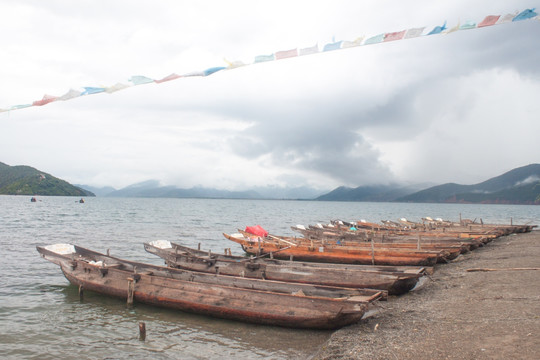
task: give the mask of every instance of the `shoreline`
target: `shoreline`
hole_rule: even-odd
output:
[[[432,358],[453,359],[536,359],[540,350],[540,270],[530,270],[540,268],[540,231],[536,230],[528,233],[503,236],[478,249],[462,255],[447,264],[436,264],[434,272],[420,288],[403,295],[389,297],[387,302],[378,304],[379,311],[356,324],[337,330],[312,358],[317,360],[330,359],[424,359]],[[466,271],[481,268],[497,269],[495,271]]]

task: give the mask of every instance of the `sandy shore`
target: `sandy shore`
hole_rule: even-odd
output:
[[[400,297],[390,297],[388,302],[381,302],[377,313],[359,323],[336,331],[316,355],[315,359],[517,359],[540,359],[540,270],[509,270],[513,268],[540,268],[540,230],[529,233],[502,237],[475,251],[465,254],[448,264],[437,265],[434,272],[421,288]],[[496,271],[468,272],[473,268],[500,269]]]

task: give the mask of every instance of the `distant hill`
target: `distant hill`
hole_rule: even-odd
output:
[[[232,191],[212,189],[208,188],[196,187],[188,189],[183,189],[172,186],[160,186],[158,180],[150,180],[147,181],[131,185],[122,189],[114,191],[106,195],[108,197],[139,197],[162,198],[217,198],[240,199],[256,199],[261,197],[258,193],[250,191],[242,191],[238,192]]]
[[[95,196],[93,193],[72,185],[65,181],[55,177],[49,174],[28,166],[10,166],[0,162],[0,194],[5,195],[30,195],[53,196]]]
[[[96,187],[88,185],[74,184],[74,186],[76,186],[87,191],[89,191],[95,194],[96,196],[101,197],[107,196],[109,194],[115,191],[116,191],[116,189],[110,186],[100,187]]]
[[[510,204],[540,204],[540,164],[531,164],[507,172],[499,176],[490,179],[478,184],[472,185],[463,185],[451,183],[436,186],[396,199],[396,201],[403,202],[419,202],[423,203],[427,202],[466,203],[490,203],[495,204],[499,203]]]
[[[356,188],[352,188],[341,186],[326,194],[319,196],[314,200],[325,201],[355,201],[388,202],[415,192],[421,189],[422,185],[408,185],[408,186],[393,184],[395,185],[383,185],[361,186]]]
[[[237,191],[221,190],[212,188],[194,187],[187,189],[180,188],[173,186],[161,186],[158,180],[150,180],[131,185],[108,193],[102,196],[113,197],[143,197],[176,198],[212,198],[235,199],[312,199],[322,192],[307,187],[287,188],[274,186],[264,187],[258,187],[253,189],[242,191]]]

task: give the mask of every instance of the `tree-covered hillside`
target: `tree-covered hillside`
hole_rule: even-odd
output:
[[[57,178],[51,175],[28,166],[10,166],[0,162],[0,195],[31,195],[54,196],[96,196],[90,192],[72,185],[65,181]]]

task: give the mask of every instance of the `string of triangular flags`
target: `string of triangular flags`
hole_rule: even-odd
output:
[[[452,28],[448,28],[445,23],[426,32],[426,27],[412,28],[396,32],[382,33],[368,38],[360,37],[352,41],[334,41],[325,45],[320,49],[318,45],[305,48],[297,48],[280,51],[266,55],[255,56],[253,62],[249,63],[238,62],[227,62],[227,66],[212,67],[205,70],[178,75],[173,73],[161,79],[154,79],[139,75],[133,76],[125,83],[120,83],[107,87],[85,87],[78,89],[71,89],[62,96],[44,95],[42,99],[26,104],[17,105],[2,109],[0,107],[0,112],[11,111],[36,106],[43,106],[52,102],[69,100],[79,97],[101,93],[106,93],[110,94],[133,86],[154,83],[160,83],[193,76],[204,77],[214,74],[220,71],[229,70],[244,66],[265,62],[285,59],[360,46],[376,44],[425,36],[441,34],[449,34],[457,31],[473,29],[519,21],[531,19],[540,19],[534,8],[513,14],[501,15],[489,15],[479,22],[468,21],[463,24],[459,23]]]

